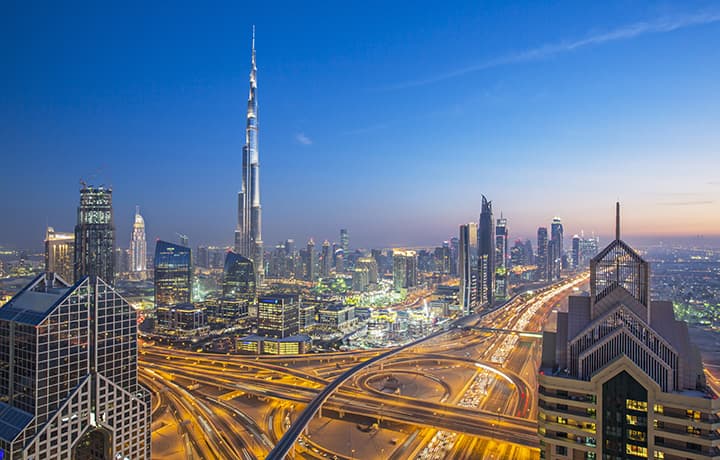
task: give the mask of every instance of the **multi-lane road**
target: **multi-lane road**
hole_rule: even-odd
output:
[[[473,452],[492,451],[519,458],[530,458],[537,453],[535,379],[541,344],[536,336],[523,336],[514,331],[540,331],[549,310],[587,280],[582,276],[512,300],[494,312],[469,317],[406,348],[306,355],[290,357],[209,355],[148,345],[141,346],[140,375],[156,397],[155,415],[164,415],[165,424],[176,424],[185,455],[174,458],[264,458],[274,449],[280,459],[287,453],[304,458],[322,458],[329,453],[343,458],[360,457],[360,453],[326,449],[321,435],[315,434],[311,443],[297,442],[317,411],[335,417],[381,419],[380,430],[387,423],[409,427],[402,442],[394,442],[366,458],[389,458],[394,450],[396,458],[461,458]],[[423,375],[411,387],[423,392],[423,385],[437,385],[444,397],[432,400],[405,393],[391,394],[370,386],[369,381],[382,382],[385,377],[396,376],[406,382],[414,374]],[[424,457],[427,446],[437,441],[438,450]],[[345,422],[352,430],[357,424]]]

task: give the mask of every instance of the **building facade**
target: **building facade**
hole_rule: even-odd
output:
[[[258,138],[258,127],[257,74],[254,27],[253,28],[249,95],[247,105],[245,146],[242,155],[242,173],[241,190],[238,195],[238,222],[235,232],[235,252],[253,261],[256,274],[256,281],[261,283],[264,272],[264,253],[261,228],[262,228],[260,193]]]
[[[113,221],[112,190],[108,188],[87,186],[84,183],[80,193],[80,205],[77,210],[77,220],[75,231],[74,281],[76,281],[86,276],[102,278],[106,283],[114,284],[115,255],[114,251],[115,239],[115,229]]]
[[[503,217],[501,212],[501,216],[497,221],[495,232],[495,297],[501,299],[507,298],[508,293],[508,288],[509,252],[509,231],[507,225],[507,219]]]
[[[393,260],[393,286],[395,291],[399,291],[413,288],[418,285],[418,259],[416,251],[408,250],[394,249],[392,258]]]
[[[537,268],[537,277],[538,281],[549,281],[548,275],[549,269],[548,261],[549,259],[548,250],[548,232],[546,227],[539,227],[537,231],[537,246],[536,251],[537,251],[535,260]]]
[[[590,295],[570,297],[567,312],[558,312],[556,330],[543,333],[542,367],[538,378],[539,396],[538,428],[541,441],[541,459],[662,459],[666,460],[720,458],[720,398],[707,386],[699,351],[690,341],[687,324],[674,318],[672,302],[651,300],[649,294],[649,264],[619,237],[619,203],[615,240],[591,261]]]
[[[66,233],[56,232],[53,227],[47,227],[45,242],[45,271],[57,273],[62,278],[68,282],[72,282],[74,278],[73,262],[74,258],[74,248],[75,236],[71,233]]]
[[[154,264],[155,307],[161,307],[172,306],[177,304],[188,303],[192,302],[192,265],[190,248],[160,240],[156,244]]]
[[[139,277],[143,277],[147,270],[147,246],[144,219],[140,213],[138,206],[134,218],[133,229],[130,242],[130,269],[129,271]]]
[[[280,339],[297,335],[299,332],[299,299],[293,295],[280,294],[269,296],[262,296],[258,298],[258,336]]]
[[[551,244],[548,253],[549,276],[549,280],[554,281],[559,280],[561,275],[562,264],[564,253],[564,231],[562,221],[560,217],[554,217],[551,224]]]
[[[460,301],[463,313],[466,315],[473,313],[477,305],[478,282],[478,262],[479,252],[477,240],[478,235],[477,224],[473,223],[469,223],[460,226],[459,237],[458,260],[458,269],[460,280]]]
[[[222,306],[223,316],[233,318],[243,318],[247,317],[249,304],[254,303],[256,292],[256,286],[254,266],[251,260],[236,253],[229,251],[226,255],[223,273],[222,290]]]
[[[36,278],[0,309],[0,433],[0,456],[6,460],[73,459],[103,460],[108,459],[151,459],[151,394],[137,381],[137,331],[135,310],[102,279],[84,277],[71,286],[52,273],[44,273]]]
[[[479,222],[478,227],[478,245],[479,249],[478,264],[478,302],[483,305],[490,305],[494,302],[495,279],[495,256],[496,252],[495,245],[495,228],[492,209],[492,203],[483,195]]]

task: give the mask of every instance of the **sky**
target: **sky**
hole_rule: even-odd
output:
[[[231,244],[235,228],[250,65],[251,27],[256,25],[263,239],[267,248],[286,238],[338,241],[340,228],[348,228],[352,247],[435,245],[458,234],[458,225],[477,220],[483,193],[508,220],[511,238],[532,236],[555,216],[563,217],[566,235],[581,232],[611,235],[616,199],[623,203],[623,233],[628,235],[720,237],[720,3],[716,1],[511,2],[507,1],[357,2],[9,2],[0,21],[0,216],[0,246],[40,248],[46,225],[72,232],[81,181],[112,186],[118,245],[127,246],[136,204],[146,220],[148,239],[175,239],[175,232],[189,235],[191,244]]]

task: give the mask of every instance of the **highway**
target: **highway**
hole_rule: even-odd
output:
[[[200,415],[211,432],[207,444],[202,433],[187,429],[188,444],[203,458],[283,458],[297,445],[303,457],[323,458],[308,448],[301,448],[296,441],[322,406],[324,412],[342,416],[354,415],[377,418],[379,413],[384,422],[420,427],[429,436],[417,436],[406,449],[419,449],[441,431],[456,433],[454,443],[445,442],[448,458],[459,458],[468,449],[488,449],[487,437],[501,441],[502,452],[513,452],[513,457],[525,458],[538,446],[535,421],[535,374],[540,345],[536,336],[521,337],[512,330],[538,332],[551,308],[586,280],[580,278],[546,290],[513,299],[500,309],[460,320],[448,328],[401,348],[282,357],[266,356],[210,355],[147,345],[141,347],[141,376],[161,375],[178,383],[164,382],[164,393],[158,394],[176,409],[188,400],[199,399],[199,405],[191,406],[196,420]],[[368,381],[378,381],[394,372],[406,380],[418,373],[429,375],[428,384],[438,386],[438,398],[432,401],[408,394],[386,394],[369,386]],[[235,397],[244,393],[274,400],[293,401],[305,411],[275,407],[273,423],[263,423],[246,410]],[[323,448],[323,439],[313,437],[313,448]],[[280,437],[287,425],[277,421],[293,418],[290,428]],[[184,389],[195,384],[202,389],[189,392]],[[271,450],[273,439],[281,439]],[[226,401],[221,394],[231,395]]]

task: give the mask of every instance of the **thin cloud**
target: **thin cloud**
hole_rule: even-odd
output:
[[[303,133],[299,133],[297,134],[296,134],[295,138],[297,142],[303,145],[312,145],[313,141],[307,136]]]
[[[699,200],[695,201],[687,201],[665,202],[657,203],[662,206],[689,206],[706,205],[715,203],[711,200]]]
[[[694,14],[663,18],[648,22],[639,22],[601,33],[592,34],[584,38],[575,40],[549,44],[478,63],[473,65],[423,79],[402,82],[382,88],[384,90],[394,90],[427,85],[438,82],[495,67],[543,59],[556,55],[573,51],[584,47],[616,41],[626,40],[649,34],[664,33],[700,25],[715,23],[720,21],[720,12],[703,12]]]

